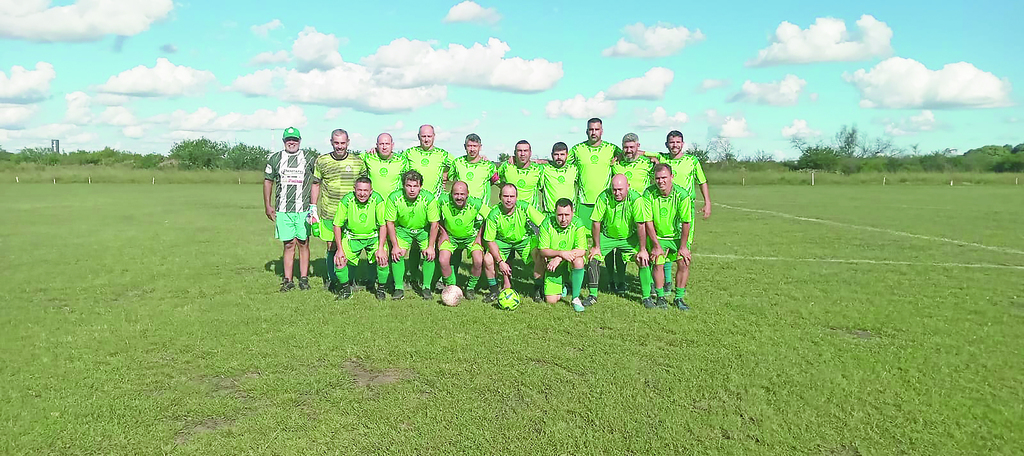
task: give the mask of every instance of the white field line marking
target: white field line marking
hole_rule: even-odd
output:
[[[1024,270],[1024,266],[1009,265],[987,264],[923,262],[892,261],[888,260],[852,259],[808,258],[791,258],[756,256],[747,256],[720,254],[693,253],[692,256],[733,260],[776,261],[810,262],[861,264],[912,266],[962,267],[963,268],[982,268],[1005,269],[1013,269]]]
[[[715,204],[725,208],[748,212],[760,213],[798,220],[872,231],[927,240],[945,242],[960,245],[965,245],[1005,253],[1024,255],[1024,251],[1014,249],[1005,247],[998,247],[990,246],[964,241],[916,234],[894,230],[874,227],[850,224],[821,219],[799,216],[772,211],[731,206],[719,203]]]

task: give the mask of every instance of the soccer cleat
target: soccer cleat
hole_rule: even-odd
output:
[[[352,290],[349,284],[341,285],[337,294],[336,300],[346,300],[352,297]]]
[[[428,300],[432,300],[432,293],[430,289],[429,288],[425,288],[421,290],[420,295],[423,299]]]
[[[500,291],[496,289],[493,289],[485,295],[483,299],[483,302],[487,303],[491,303],[496,301],[498,297]]]
[[[647,309],[653,309],[657,306],[655,300],[649,297],[645,297],[642,301],[643,306]]]
[[[379,301],[383,301],[387,299],[387,294],[383,285],[379,284],[376,287],[376,297]]]
[[[573,298],[572,303],[571,301],[573,309],[577,312],[582,312],[586,309],[584,305],[579,297],[575,298]]]
[[[392,296],[392,300],[400,300],[404,299],[404,290],[398,289],[397,289],[393,292]]]
[[[657,308],[662,309],[667,309],[668,307],[667,300],[664,296],[657,298]]]
[[[309,284],[308,277],[300,277],[298,286],[300,290],[310,290],[311,288]]]
[[[589,295],[581,299],[582,304],[586,307],[588,307],[597,303],[597,299],[598,298],[593,295]]]
[[[676,298],[674,301],[674,306],[683,311],[688,310],[689,310],[689,308],[686,304],[682,298]]]
[[[286,292],[290,291],[295,288],[295,285],[293,281],[285,279],[282,283],[279,291],[282,292]]]
[[[464,299],[469,300],[475,300],[476,298],[476,294],[475,290],[467,288],[464,293]]]

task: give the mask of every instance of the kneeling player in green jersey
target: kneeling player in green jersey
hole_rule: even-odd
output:
[[[544,216],[532,205],[517,201],[517,187],[510,183],[506,183],[501,186],[500,195],[500,204],[491,210],[485,223],[483,239],[487,244],[489,254],[485,259],[485,268],[492,270],[496,264],[504,279],[504,288],[511,288],[511,268],[508,263],[513,253],[517,253],[524,265],[533,265],[533,275],[535,284],[534,301],[541,302],[543,267],[538,260],[535,249],[536,239],[532,230],[526,223],[530,222],[539,226],[544,220]],[[499,289],[495,283],[484,301],[491,302],[498,298]]]
[[[365,251],[368,263],[376,265],[377,274],[376,297],[380,300],[387,299],[384,288],[388,278],[387,226],[384,215],[385,204],[383,198],[372,190],[372,183],[367,176],[356,178],[354,191],[343,196],[336,209],[333,221],[334,238],[337,252],[333,258],[333,263],[340,285],[338,300],[351,298],[350,265],[358,267],[361,252]]]
[[[435,268],[435,253],[434,244],[437,237],[439,216],[437,210],[434,194],[427,190],[422,190],[423,177],[417,170],[410,170],[402,175],[403,189],[392,192],[386,202],[385,217],[391,242],[391,256],[395,287],[393,299],[404,299],[404,274],[407,266],[411,266],[409,252],[414,243],[419,249],[419,256],[422,260],[422,281],[421,296],[425,299],[432,299],[431,285]]]
[[[490,208],[478,197],[470,197],[467,182],[457,180],[453,185],[449,195],[440,197],[437,202],[441,223],[438,242],[438,259],[445,285],[456,285],[456,277],[451,260],[457,251],[468,252],[472,258],[472,266],[464,294],[465,298],[470,300],[475,299],[475,289],[483,267],[482,228],[484,219],[489,213]],[[494,279],[494,272],[490,271],[489,279]]]
[[[593,245],[589,251],[590,294],[583,303],[589,306],[597,301],[599,278],[599,262],[603,258],[608,271],[612,290],[625,290],[625,262],[634,261],[638,264],[642,291],[645,297],[650,294],[652,281],[648,252],[645,244],[639,242],[645,235],[647,227],[644,206],[641,195],[628,187],[628,178],[620,173],[612,176],[611,187],[600,194],[592,214],[592,233]],[[615,253],[619,254],[624,261],[620,267],[617,263]]]
[[[641,242],[648,243],[651,256],[656,266],[653,272],[656,291],[658,297],[656,307],[667,308],[665,293],[663,289],[667,278],[663,268],[657,266],[673,261],[677,264],[676,287],[674,305],[681,310],[688,310],[684,297],[691,256],[687,239],[692,219],[690,193],[682,187],[673,184],[672,169],[666,164],[660,163],[654,167],[655,185],[646,190],[643,196],[647,220],[647,229]],[[645,307],[651,308],[655,304],[645,301]]]
[[[566,198],[560,198],[555,205],[555,214],[553,218],[550,217],[541,225],[537,244],[539,256],[545,261],[544,293],[546,302],[552,304],[557,302],[562,298],[564,280],[567,275],[570,279],[572,297],[571,304],[576,312],[582,312],[585,308],[580,298],[580,292],[583,280],[586,249],[586,230],[575,220],[572,201]]]

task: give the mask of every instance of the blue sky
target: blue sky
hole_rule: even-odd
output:
[[[743,156],[763,150],[782,159],[796,156],[789,139],[828,140],[843,125],[856,125],[871,136],[926,150],[1024,142],[1024,110],[1015,84],[1024,79],[1024,61],[1018,58],[1024,35],[1017,22],[1024,12],[1024,2],[809,2],[408,2],[199,2],[91,0],[87,2],[27,0],[0,6],[0,145],[11,151],[60,139],[65,150],[110,146],[141,152],[165,153],[175,141],[200,136],[280,148],[280,130],[292,124],[303,130],[305,145],[327,150],[329,131],[340,127],[351,131],[353,148],[370,148],[379,132],[392,132],[399,147],[413,146],[418,125],[435,124],[440,146],[460,154],[465,134],[480,133],[488,156],[511,150],[518,139],[530,140],[537,156],[546,156],[554,141],[582,142],[587,117],[605,118],[605,139],[617,143],[626,132],[638,132],[644,150],[661,150],[667,130],[680,129],[690,144],[728,143]]]

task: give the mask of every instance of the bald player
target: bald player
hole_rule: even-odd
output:
[[[475,300],[475,291],[483,266],[484,250],[482,240],[483,222],[491,210],[483,200],[470,194],[468,184],[463,181],[456,181],[448,195],[444,195],[437,199],[441,228],[438,240],[438,259],[444,284],[448,286],[458,284],[453,266],[457,267],[458,263],[452,264],[452,257],[459,252],[468,252],[472,259],[472,266],[464,294],[467,300]],[[495,279],[494,270],[488,270],[488,279]]]
[[[409,161],[410,169],[417,170],[423,177],[423,189],[428,191],[435,195],[440,194],[444,180],[451,164],[451,156],[446,150],[434,146],[435,134],[433,125],[421,125],[418,132],[419,145],[408,149],[403,153]]]
[[[620,267],[614,260],[614,253],[618,253],[626,261],[635,261],[639,268],[641,288],[645,300],[650,300],[652,280],[647,246],[639,241],[646,236],[647,226],[646,210],[641,194],[629,188],[626,176],[616,173],[611,180],[611,187],[602,192],[597,201],[592,217],[592,246],[589,253],[590,293],[584,304],[588,306],[596,303],[598,293],[599,273],[599,262],[604,259],[612,289],[626,291],[625,281],[626,273],[624,262]]]

